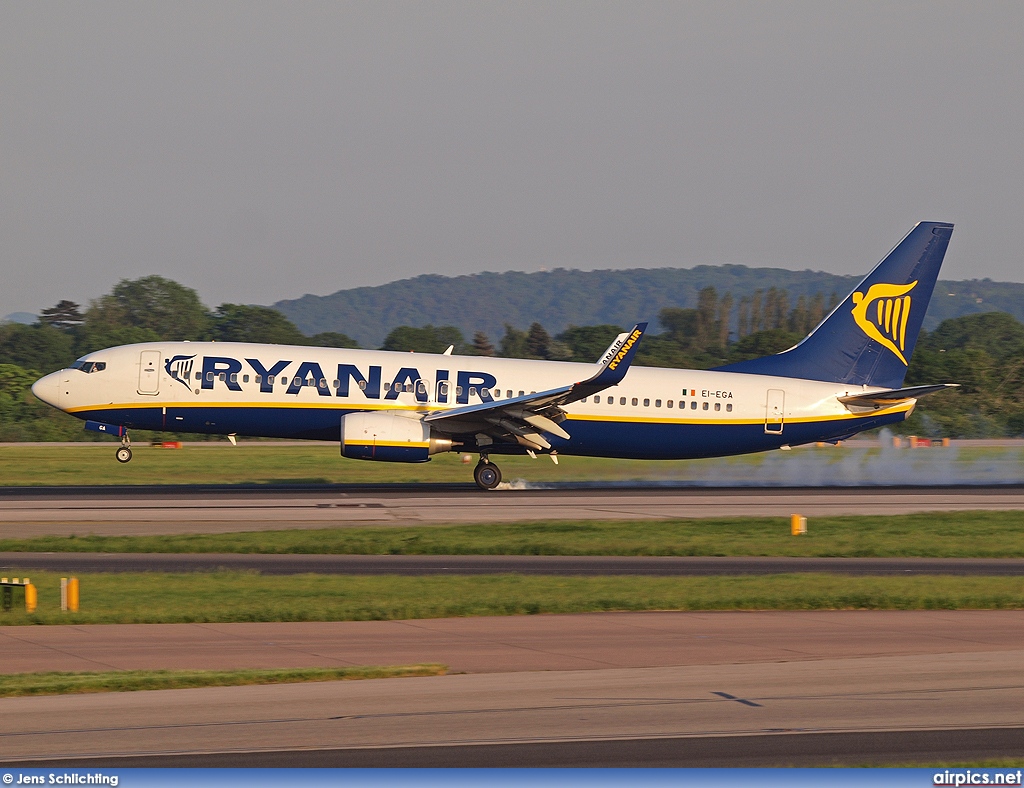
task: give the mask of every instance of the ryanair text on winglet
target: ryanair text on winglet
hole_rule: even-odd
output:
[[[607,368],[611,370],[615,370],[617,366],[628,353],[634,344],[639,340],[642,335],[641,331],[638,329],[633,332],[615,355]]]

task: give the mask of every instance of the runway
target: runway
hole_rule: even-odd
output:
[[[82,572],[165,572],[178,573],[215,570],[254,571],[275,576],[307,573],[353,575],[481,575],[508,574],[582,576],[632,575],[655,576],[701,576],[824,573],[867,576],[894,575],[1024,576],[1024,559],[950,558],[898,558],[658,556],[605,556],[359,555],[192,553],[0,553],[0,569],[12,575],[29,571]]]
[[[4,628],[2,650],[16,661],[41,656],[40,667],[70,669],[137,666],[250,665],[259,661],[329,664],[448,661],[453,674],[426,678],[8,699],[0,700],[0,751],[4,762],[49,759],[144,765],[737,765],[899,762],[964,758],[1022,756],[1024,687],[1019,667],[1024,656],[1024,611],[850,611],[830,613],[651,613],[330,624]]]
[[[541,520],[626,520],[752,516],[895,514],[933,511],[1024,510],[1024,490],[1021,486],[942,488],[647,488],[560,488],[537,490],[480,492],[459,486],[424,486],[389,488],[313,487],[297,489],[229,488],[103,488],[30,490],[6,488],[0,495],[0,538],[22,538],[45,535],[95,534],[104,535],[195,533],[397,525],[455,524]]]

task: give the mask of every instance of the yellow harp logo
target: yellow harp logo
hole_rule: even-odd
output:
[[[906,330],[911,306],[911,297],[907,294],[919,283],[915,281],[906,285],[878,284],[871,285],[866,294],[854,292],[852,298],[855,305],[851,312],[855,321],[865,334],[890,350],[907,366],[907,361],[903,354],[905,347]]]

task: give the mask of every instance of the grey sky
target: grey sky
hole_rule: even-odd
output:
[[[579,2],[141,3],[4,3],[0,9],[0,313],[39,310],[65,297],[84,302],[109,290],[118,279],[159,273],[196,288],[211,307],[225,301],[260,303],[418,275],[549,267],[614,268],[739,263],[853,273],[867,271],[918,219],[952,221],[958,225],[942,276],[1023,280],[1018,232],[1024,215],[1024,4],[1017,2]]]

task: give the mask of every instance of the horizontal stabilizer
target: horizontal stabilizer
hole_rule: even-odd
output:
[[[873,392],[839,397],[839,401],[847,405],[854,405],[868,407],[890,405],[921,397],[947,389],[958,387],[958,384],[937,384]]]

